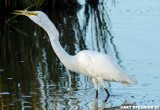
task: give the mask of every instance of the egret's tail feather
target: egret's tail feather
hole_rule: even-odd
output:
[[[135,85],[137,84],[137,81],[135,77],[131,77],[130,75],[130,84]]]
[[[129,76],[128,74],[127,79],[128,80],[122,81],[122,84],[127,85],[136,85],[137,83],[136,77],[135,79],[133,76]]]

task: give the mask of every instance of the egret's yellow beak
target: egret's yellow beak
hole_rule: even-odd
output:
[[[37,12],[33,11],[21,10],[16,10],[12,13],[18,15],[30,16],[33,15],[37,16],[39,14]]]

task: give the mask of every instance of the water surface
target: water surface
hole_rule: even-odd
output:
[[[107,0],[109,1],[104,1],[96,7],[82,5],[82,9],[77,12],[75,11],[67,11],[47,13],[58,29],[60,33],[60,40],[61,44],[67,52],[73,55],[81,50],[87,49],[102,52],[112,56],[122,69],[123,69],[129,74],[137,78],[139,85],[128,87],[115,83],[106,83],[109,90],[112,95],[105,104],[104,102],[106,94],[99,85],[99,94],[98,101],[95,97],[95,92],[91,78],[77,73],[74,73],[66,69],[56,56],[51,46],[46,32],[26,17],[17,17],[13,20],[5,24],[1,21],[0,34],[0,109],[14,109],[18,110],[21,109],[66,110],[73,110],[77,109],[84,110],[96,110],[98,106],[100,108],[116,109],[123,105],[149,105],[147,106],[155,105],[159,105],[160,101],[160,97],[159,93],[160,87],[159,82],[160,72],[159,68],[160,62],[159,54],[160,56],[160,30],[159,32],[160,26],[160,1],[156,0]]]

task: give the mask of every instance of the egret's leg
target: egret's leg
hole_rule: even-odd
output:
[[[108,96],[110,96],[110,95],[107,89],[105,88],[104,88]]]
[[[105,100],[106,103],[109,97],[108,95]]]
[[[96,78],[92,78],[93,82],[96,92],[96,99],[98,96],[98,82]]]
[[[96,90],[96,98],[98,98],[98,90]]]
[[[110,95],[107,89],[106,88],[105,83],[104,85],[104,81],[101,77],[97,77],[98,82],[100,82],[100,83],[106,92],[108,96],[107,97],[111,96]]]

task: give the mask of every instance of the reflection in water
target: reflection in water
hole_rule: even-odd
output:
[[[18,17],[9,24],[0,23],[2,26],[0,36],[1,45],[0,49],[1,53],[0,66],[0,99],[1,109],[22,109],[37,108],[45,110],[52,109],[58,110],[65,109],[84,109],[86,110],[92,108],[95,110],[98,109],[98,100],[93,101],[93,94],[95,94],[94,88],[90,78],[89,77],[71,72],[65,69],[56,56],[50,44],[46,33],[42,29],[26,18]],[[51,17],[58,28],[60,32],[60,41],[62,45],[69,54],[74,54],[84,49],[88,49],[102,52],[114,55],[115,53],[116,59],[120,61],[116,47],[113,42],[113,37],[110,31],[111,23],[108,15],[104,5],[100,4],[94,8],[89,5],[84,6],[77,14],[77,17],[75,11],[69,13],[67,12],[51,12],[49,16]],[[102,103],[101,109],[105,107],[105,103]]]
[[[92,108],[92,110],[107,110],[105,109],[110,110],[120,110],[120,108],[127,106],[136,106],[136,104],[135,103],[131,104],[125,100],[121,105],[117,106],[113,106],[112,102],[110,103],[104,102],[106,101],[102,102],[101,106],[98,106],[98,99],[96,98],[95,97],[94,102]],[[107,104],[107,108],[106,106]]]
[[[106,103],[102,102],[104,99],[104,94],[102,89],[100,89],[99,100],[94,99],[95,95],[95,91],[92,83],[90,78],[86,76],[68,71],[63,66],[53,51],[51,46],[47,34],[43,30],[28,19],[24,17],[17,17],[17,18],[9,22],[9,25],[2,22],[0,22],[0,109],[4,110],[14,109],[18,110],[23,109],[31,109],[56,110],[69,109],[73,110],[77,109],[84,110],[88,110],[92,109],[94,110],[102,108],[113,109],[118,109],[121,105],[125,105],[129,104],[134,105],[138,105],[132,102],[137,98],[140,103],[146,98],[146,96],[137,94],[132,94],[132,91],[138,91],[139,88],[132,88],[128,89],[124,87],[115,87],[113,92],[112,90],[112,95]],[[108,13],[109,9],[106,4],[110,1],[105,1],[95,7],[88,5],[84,5],[81,10],[77,12],[73,10],[60,12],[61,11],[48,12],[50,17],[58,29],[60,33],[60,40],[61,44],[65,49],[69,53],[73,55],[81,50],[87,49],[104,52],[114,57],[114,58],[121,66],[123,61],[121,58],[115,43],[114,44],[115,38],[114,34],[112,31],[112,21]],[[116,4],[120,3],[123,1],[116,2],[116,0],[112,0],[111,4],[116,8]],[[8,17],[4,17],[4,21],[6,21]],[[129,14],[129,11],[125,12]],[[136,96],[140,98],[134,97]]]
[[[92,110],[104,110],[106,103],[107,102],[103,102],[100,108],[98,108],[98,99],[96,98],[95,97]]]
[[[46,33],[40,28],[34,24],[26,18],[18,17],[9,24],[9,25],[1,23],[2,27],[0,31],[1,31],[1,35],[0,39],[1,43],[0,52],[1,50],[0,71],[0,91],[1,109],[9,109],[13,108],[18,109],[37,108],[45,110],[52,109],[88,109],[92,108],[93,97],[92,94],[95,94],[91,80],[89,77],[71,72],[65,69],[56,56],[51,47]],[[103,5],[99,5],[95,8],[88,5],[82,9],[85,12],[84,15],[79,16],[80,12],[78,14],[78,19],[76,16],[76,11],[70,13],[66,12],[53,12],[50,14],[54,13],[51,17],[57,26],[60,31],[60,40],[62,45],[69,54],[74,54],[81,50],[85,49],[89,49],[97,51],[101,51],[106,53],[110,53],[110,45],[114,44],[109,42],[110,37],[112,37],[108,34],[109,30],[109,18],[106,12],[101,10],[105,9]],[[98,103],[97,98],[93,105],[93,109],[94,107],[98,108]],[[56,13],[57,17],[56,18],[52,18],[55,14]],[[102,108],[106,107],[102,103]],[[82,23],[85,19],[86,22]]]
[[[110,56],[115,56],[115,58],[120,66],[121,66],[121,60],[119,56],[119,52],[117,50],[116,46],[113,41],[114,37],[110,31],[112,26],[110,18],[107,12],[107,7],[106,5],[102,3],[103,4],[95,5],[97,6],[87,5],[80,10],[80,12],[78,12],[78,19],[80,26],[80,30],[83,38],[85,42],[86,48],[92,50],[106,53],[112,55]],[[114,1],[113,3],[115,3]]]

